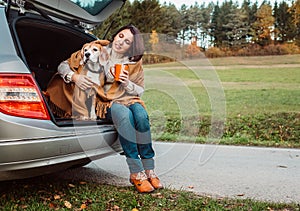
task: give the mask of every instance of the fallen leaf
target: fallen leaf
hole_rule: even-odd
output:
[[[112,210],[115,211],[121,211],[123,209],[120,209],[120,207],[116,205],[114,205]]]
[[[75,186],[75,185],[70,183],[69,185],[68,183],[68,186],[74,188]]]
[[[237,194],[237,196],[244,196],[246,194],[242,193],[241,194]]]
[[[86,209],[87,207],[87,205],[85,204],[81,204],[80,210]]]
[[[55,208],[57,206],[55,204],[51,203],[49,203],[49,208]]]
[[[64,201],[64,205],[69,209],[73,208],[72,207],[72,204],[70,202],[66,201]]]
[[[80,183],[81,185],[86,184],[87,184],[87,182],[81,181]]]
[[[160,193],[155,193],[151,194],[152,196],[153,197],[159,198],[163,198],[163,195]]]
[[[57,200],[61,198],[60,195],[56,195],[58,194],[54,195],[54,199]]]

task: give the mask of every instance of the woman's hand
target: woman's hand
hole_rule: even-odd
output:
[[[119,80],[123,86],[126,86],[124,87],[128,86],[129,80],[129,73],[127,69],[126,71],[123,67],[122,70],[121,74],[120,72]]]
[[[79,87],[80,89],[85,90],[92,87],[93,83],[93,82],[88,76],[77,74],[75,73],[74,75],[73,73],[72,80],[75,84],[75,85]]]

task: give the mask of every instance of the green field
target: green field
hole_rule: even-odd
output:
[[[154,136],[158,139],[187,139],[191,141],[203,140],[212,129],[206,128],[217,122],[224,126],[222,141],[238,144],[258,144],[262,141],[272,141],[263,145],[297,146],[299,142],[299,129],[300,93],[300,55],[288,55],[284,56],[246,57],[231,57],[211,59],[202,58],[202,59],[162,64],[150,65],[145,66],[146,93],[143,95],[152,123]],[[245,129],[244,125],[254,124]],[[244,128],[241,135],[239,128]],[[217,134],[211,136],[219,138]],[[234,128],[235,133],[231,133]]]

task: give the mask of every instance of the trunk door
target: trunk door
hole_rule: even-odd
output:
[[[124,4],[127,0],[6,0],[9,4],[20,8],[20,12],[24,13],[32,11],[39,12],[45,17],[51,18],[60,22],[67,22],[73,25],[79,25],[86,29],[90,29],[100,24],[110,16],[114,12]]]

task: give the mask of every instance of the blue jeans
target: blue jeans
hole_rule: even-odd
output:
[[[117,103],[113,103],[111,107],[107,110],[106,119],[111,120],[114,124],[118,133],[120,142],[126,157],[126,161],[129,167],[130,173],[136,173],[145,170],[149,170],[154,169],[154,151],[152,147],[152,143],[150,127],[149,118],[147,113],[144,107],[139,103],[135,103],[127,107],[127,106]]]

